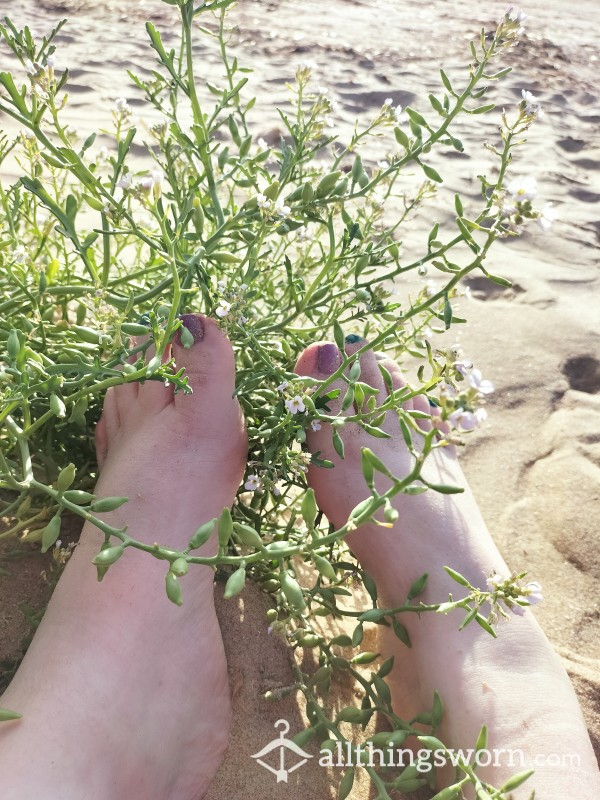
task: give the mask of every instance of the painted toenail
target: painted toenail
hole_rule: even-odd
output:
[[[329,374],[335,371],[340,365],[342,360],[341,355],[336,344],[328,343],[319,346],[317,354],[317,365],[320,372]]]
[[[345,337],[345,342],[348,344],[354,344],[362,340],[362,336],[355,334],[350,334]]]
[[[201,316],[193,314],[186,314],[179,317],[182,321],[183,325],[176,333],[176,337],[177,343],[187,349],[204,338],[205,333],[204,322]],[[191,336],[185,334],[183,330],[185,328]]]

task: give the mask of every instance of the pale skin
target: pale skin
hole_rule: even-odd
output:
[[[0,704],[23,712],[23,720],[0,725],[0,770],[3,800],[132,800],[196,800],[204,795],[218,768],[228,742],[231,709],[225,657],[213,599],[213,575],[209,567],[195,567],[185,576],[185,604],[178,609],[157,588],[164,579],[165,563],[129,549],[99,584],[91,561],[103,539],[95,527],[86,525],[20,668]],[[97,496],[127,495],[131,501],[105,517],[115,526],[128,521],[130,536],[151,543],[157,540],[183,549],[197,525],[231,505],[244,472],[247,444],[240,407],[234,397],[234,361],[230,343],[212,321],[190,316],[184,318],[196,341],[188,350],[175,341],[172,349],[178,366],[186,367],[193,395],[175,395],[159,383],[119,386],[108,392],[96,439],[101,470]],[[445,700],[446,714],[440,735],[450,747],[472,747],[484,721],[490,729],[489,748],[522,748],[527,758],[550,753],[579,754],[579,767],[537,766],[535,778],[514,796],[526,797],[535,785],[538,798],[592,800],[600,794],[600,776],[580,710],[568,677],[530,611],[501,627],[499,643],[474,624],[457,635],[458,617],[427,614],[403,618],[414,644],[410,651],[391,637],[383,646],[397,657],[390,681],[395,711],[404,718],[430,706],[435,688]],[[457,589],[442,569],[448,563],[483,588],[487,573],[509,573],[485,526],[469,489],[462,495],[399,496],[394,502],[400,517],[391,529],[365,525],[348,537],[348,543],[366,571],[375,579],[387,606],[401,605],[412,582],[426,570],[430,575],[423,602],[438,602]],[[370,446],[395,474],[404,475],[411,459],[391,414],[383,425],[392,438],[375,440],[351,424],[344,428],[345,460],[336,457],[328,426],[309,434],[309,448],[332,459],[335,469],[309,468],[309,481],[324,512],[338,526],[366,493],[360,466],[360,447]],[[297,373],[324,379],[340,362],[335,345],[310,345],[298,362]],[[427,467],[430,481],[467,485],[453,451],[436,452]],[[374,354],[362,356],[362,379],[386,392]],[[521,768],[501,766],[477,770],[483,778],[497,785]],[[385,364],[400,387],[400,370],[390,361]],[[199,552],[210,555],[217,551],[214,539]],[[349,353],[365,343],[348,344]]]

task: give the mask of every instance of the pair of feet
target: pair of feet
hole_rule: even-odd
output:
[[[91,562],[102,540],[94,526],[86,525],[19,671],[3,697],[2,705],[23,712],[23,720],[0,727],[0,771],[5,799],[116,800],[135,797],[147,800],[195,800],[202,797],[214,776],[227,746],[231,712],[226,660],[214,608],[212,571],[193,567],[185,582],[185,604],[177,609],[156,587],[164,578],[164,565],[133,549],[110,569],[100,585]],[[483,723],[490,727],[489,748],[523,750],[541,798],[562,798],[568,792],[583,800],[599,796],[600,777],[579,707],[564,669],[529,611],[502,628],[499,643],[474,624],[457,635],[457,619],[431,614],[404,619],[414,646],[409,650],[392,639],[383,646],[397,657],[390,682],[396,712],[406,718],[429,706],[435,688],[444,698],[447,711],[440,736],[452,747],[472,747]],[[174,394],[160,383],[128,384],[109,391],[96,437],[101,473],[96,490],[97,496],[126,495],[130,503],[106,516],[112,525],[128,523],[131,535],[144,541],[166,541],[182,549],[200,520],[214,517],[232,503],[244,472],[247,448],[243,419],[234,392],[234,357],[228,340],[212,321],[190,315],[184,322],[195,338],[189,350],[173,342],[176,365],[186,368],[193,395]],[[486,529],[469,489],[462,495],[402,495],[394,501],[400,517],[391,529],[367,525],[349,535],[348,543],[366,571],[375,579],[386,606],[401,605],[414,579],[427,570],[430,576],[423,602],[441,601],[455,588],[442,567],[449,563],[476,585],[484,585],[487,573],[509,573]],[[360,465],[361,447],[368,446],[398,475],[405,474],[410,460],[396,420],[390,413],[384,425],[391,438],[375,440],[353,425],[344,427],[345,460],[338,459],[327,427],[309,434],[308,446],[334,462],[333,470],[310,467],[309,481],[325,514],[338,526],[366,493]],[[333,344],[311,345],[298,360],[297,373],[323,379],[334,371],[341,358]],[[453,451],[436,452],[427,465],[430,482],[466,485]],[[498,758],[500,765],[477,769],[482,778],[498,786],[521,766]],[[361,378],[385,394],[386,390],[373,352],[363,354]],[[399,386],[401,373],[393,362],[384,363]],[[551,754],[576,756],[578,767],[567,758],[542,761]],[[214,554],[215,541],[208,541],[200,552]]]

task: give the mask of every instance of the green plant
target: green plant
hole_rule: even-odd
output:
[[[403,607],[379,609],[375,584],[352,560],[343,544],[346,533],[382,512],[384,525],[394,519],[391,499],[398,493],[461,491],[459,487],[429,485],[420,472],[427,456],[471,428],[485,387],[451,346],[434,350],[426,335],[463,323],[453,308],[463,278],[476,270],[503,286],[510,282],[485,270],[485,259],[496,238],[513,234],[525,219],[540,218],[525,191],[509,200],[504,184],[512,152],[540,110],[534,98],[526,93],[512,120],[503,115],[499,144],[489,148],[495,160],[494,177],[481,176],[481,201],[467,213],[455,195],[455,229],[432,226],[419,259],[408,260],[398,237],[403,225],[416,218],[443,179],[429,161],[433,150],[464,150],[458,136],[461,115],[484,115],[495,107],[482,98],[509,69],[494,70],[494,61],[517,40],[521,17],[508,11],[495,32],[471,45],[472,59],[463,89],[456,88],[442,70],[440,95],[429,95],[429,117],[413,108],[395,109],[389,101],[344,144],[326,126],[333,109],[329,95],[312,90],[310,67],[300,66],[290,87],[290,109],[279,111],[286,132],[278,146],[269,147],[251,134],[253,99],[244,97],[248,71],[228,52],[227,12],[234,0],[166,0],[182,12],[179,47],[167,50],[156,27],[146,24],[156,63],[150,80],[130,76],[160,116],[143,164],[133,163],[132,146],[138,138],[127,101],[118,99],[112,116],[112,150],[96,149],[94,131],[82,142],[61,119],[69,73],[54,70],[54,39],[63,22],[41,42],[6,19],[0,35],[28,74],[28,85],[19,88],[10,72],[0,73],[0,109],[23,127],[18,139],[0,141],[0,160],[15,155],[24,175],[15,185],[0,187],[4,223],[0,251],[1,434],[0,451],[2,513],[15,521],[1,537],[40,542],[44,551],[56,545],[65,509],[90,521],[106,535],[95,561],[100,577],[133,546],[167,562],[167,595],[178,605],[185,599],[185,575],[190,565],[205,564],[231,572],[225,591],[227,598],[242,590],[247,574],[274,598],[269,620],[294,647],[318,647],[320,669],[310,677],[297,669],[297,689],[305,695],[311,727],[301,736],[341,740],[340,720],[365,724],[376,710],[386,715],[399,739],[414,731],[428,747],[442,717],[441,699],[412,721],[395,716],[384,679],[392,667],[388,659],[368,681],[357,667],[375,661],[377,655],[362,652],[347,660],[331,649],[342,643],[360,647],[364,622],[391,623],[398,638],[408,644],[408,633],[396,615],[465,609],[464,625],[474,620],[491,633],[500,604],[526,604],[529,590],[519,584],[522,574],[483,593],[449,570],[465,591],[463,598],[426,606],[418,601],[427,576],[416,582]],[[218,317],[232,342],[237,356],[237,393],[245,414],[250,441],[248,472],[235,505],[217,520],[199,520],[186,551],[145,544],[103,521],[102,513],[125,503],[127,498],[95,498],[92,431],[107,388],[126,382],[156,380],[189,392],[186,375],[171,360],[161,361],[185,313],[195,311]],[[372,437],[386,437],[380,425],[388,409],[398,414],[414,464],[408,475],[395,476],[368,448],[363,451],[365,497],[342,527],[335,530],[319,511],[304,474],[311,457],[303,448],[309,425],[359,423]],[[297,355],[314,337],[333,338],[343,352],[345,333],[358,330],[370,340],[325,382],[299,377],[292,371]],[[360,380],[359,354],[368,348],[388,351],[405,363],[417,362],[417,380],[377,406],[371,387]],[[206,14],[226,72],[222,87],[200,81],[194,73],[193,39],[196,17]],[[335,669],[349,670],[364,689],[364,705],[331,719],[325,698]],[[413,442],[421,412],[403,410],[403,402],[419,393],[428,396],[454,428],[445,436],[435,427],[418,449]],[[325,641],[313,628],[315,615],[356,616],[356,628],[349,642]],[[413,298],[392,299],[390,282],[432,269],[443,281],[436,289],[424,284]],[[359,614],[338,605],[352,579],[363,581],[374,607]],[[390,781],[369,769],[383,799],[391,788],[413,789],[434,778],[403,775]],[[348,385],[342,406],[363,408],[349,417],[331,416],[327,405],[339,377]],[[388,137],[393,151],[385,165],[371,166],[367,147],[374,136]],[[294,574],[297,557],[313,567],[318,580],[311,590],[302,589]],[[193,554],[217,526],[220,552],[211,559]],[[380,495],[374,487],[375,471],[391,478],[391,489]],[[464,764],[456,792],[466,781],[478,785],[474,771]],[[157,355],[147,364],[143,355],[152,342]],[[430,727],[429,738],[413,727],[416,722]],[[339,455],[343,455],[342,438],[334,435]],[[352,776],[344,778],[343,793],[350,790]]]

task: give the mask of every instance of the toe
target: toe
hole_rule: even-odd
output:
[[[108,440],[105,417],[103,415],[97,423],[95,431],[95,442],[97,458],[99,470],[102,470],[106,461],[108,450]]]
[[[162,380],[154,380],[150,379],[140,383],[137,395],[137,399],[139,406],[147,413],[159,413],[172,402],[173,396],[173,389],[171,385],[166,386]],[[147,364],[155,357],[156,353],[154,344],[151,344],[146,351],[145,358]],[[166,347],[162,357],[163,363],[169,360],[171,356],[170,348]],[[131,399],[124,396],[124,403]]]
[[[377,390],[378,394],[376,397],[378,406],[386,398],[386,391],[383,376],[379,368],[379,363],[373,350],[369,349],[359,355],[361,371],[359,380],[367,384]],[[346,353],[350,356],[357,352],[367,345],[367,341],[353,334],[346,337],[345,344]]]

